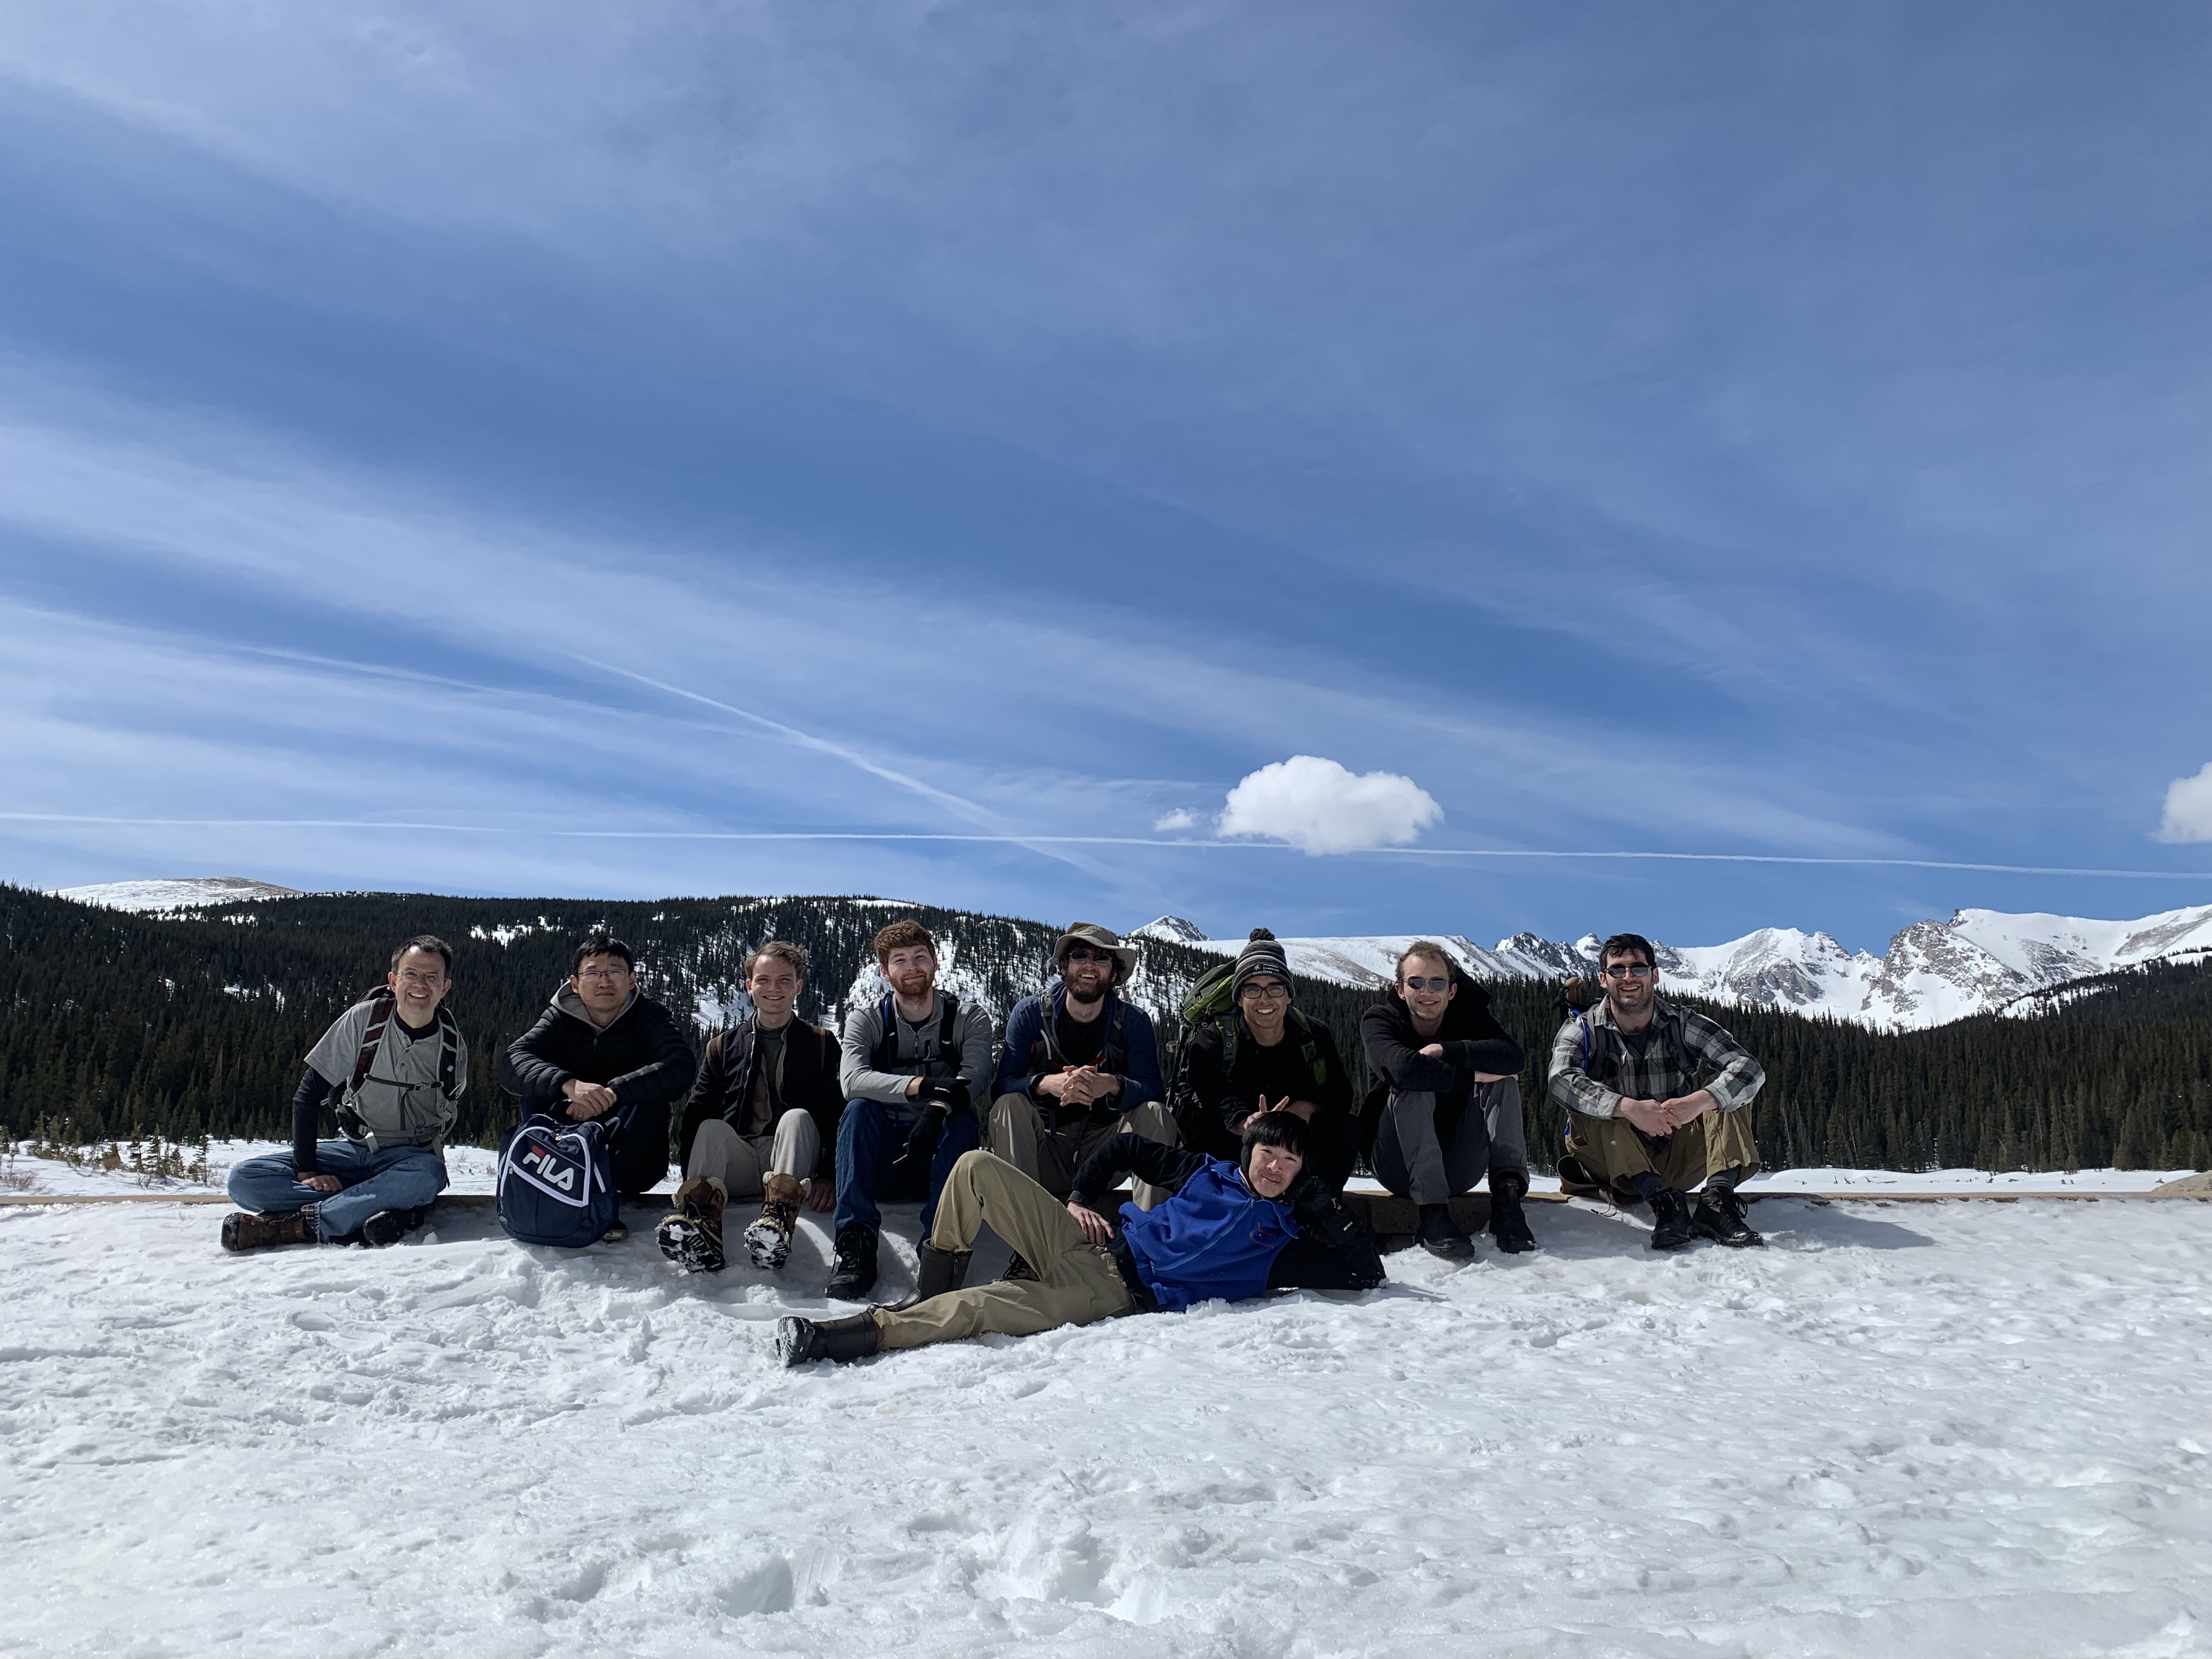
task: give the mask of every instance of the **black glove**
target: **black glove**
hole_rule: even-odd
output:
[[[1331,1248],[1340,1248],[1362,1231],[1358,1223],[1336,1195],[1328,1191],[1316,1173],[1303,1172],[1283,1195],[1282,1201],[1289,1205],[1298,1223],[1323,1239]]]
[[[949,1079],[931,1079],[926,1081],[915,1098],[926,1106],[939,1105],[949,1111],[968,1110],[971,1103],[970,1091],[964,1079],[955,1078]]]
[[[924,1106],[908,1137],[903,1156],[927,1158],[934,1151],[948,1114],[948,1107],[933,1100]]]

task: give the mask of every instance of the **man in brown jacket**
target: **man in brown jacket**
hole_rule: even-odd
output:
[[[657,1236],[664,1255],[688,1272],[718,1271],[725,1265],[722,1216],[730,1200],[763,1199],[762,1216],[744,1235],[754,1266],[772,1271],[787,1261],[801,1205],[827,1212],[834,1200],[834,1162],[829,1157],[844,1099],[838,1081],[838,1045],[835,1035],[796,1016],[796,1004],[805,983],[805,955],[796,944],[770,939],[747,959],[745,983],[752,1013],[713,1039],[685,1106],[678,1133],[678,1155],[685,1176]]]

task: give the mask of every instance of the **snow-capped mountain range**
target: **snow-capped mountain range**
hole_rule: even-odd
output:
[[[1720,945],[1677,947],[1655,941],[1663,981],[1689,994],[1845,1019],[1883,1030],[1918,1029],[2003,1009],[2016,1000],[2065,981],[2159,960],[2202,960],[2212,952],[2212,905],[2124,921],[1961,908],[1948,921],[1923,921],[1898,933],[1883,955],[1848,951],[1825,933],[1768,927]],[[1596,933],[1565,944],[1523,932],[1486,949],[1460,935],[1433,934],[1472,975],[1485,979],[1556,977],[1586,972],[1595,964]],[[1388,982],[1412,936],[1282,939],[1294,971],[1315,978],[1358,987]],[[1244,941],[1211,939],[1181,917],[1163,916],[1137,933],[1232,957]]]
[[[1889,1030],[1920,1029],[1994,1011],[2032,1012],[2048,1004],[2039,994],[2072,981],[2159,960],[2203,960],[2212,954],[2212,905],[2122,921],[1961,908],[1947,921],[1923,921],[1896,933],[1885,953],[1850,952],[1825,933],[1767,927],[1720,945],[1656,947],[1664,981],[1682,991],[1720,1001],[1767,1006]],[[1486,948],[1459,934],[1432,934],[1478,979],[1553,978],[1586,972],[1594,965],[1597,934],[1565,943],[1522,932]],[[119,909],[160,912],[298,896],[294,890],[238,877],[113,883],[64,890],[58,896]],[[1284,939],[1295,969],[1310,977],[1360,988],[1387,983],[1412,935]],[[1211,939],[1189,921],[1170,915],[1136,930],[1136,935],[1232,957],[1244,941]],[[990,999],[992,963],[964,962],[957,937],[943,938],[945,982],[962,994]],[[1131,993],[1140,1003],[1171,1006],[1188,987],[1163,964],[1141,964]],[[863,963],[852,994],[875,994],[872,964]]]

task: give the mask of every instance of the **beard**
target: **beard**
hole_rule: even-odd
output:
[[[1087,1006],[1103,1001],[1114,982],[1109,974],[1091,982],[1087,990],[1063,975],[1063,987],[1066,999]]]

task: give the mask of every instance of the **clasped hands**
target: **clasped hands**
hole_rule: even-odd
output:
[[[1067,1108],[1087,1107],[1115,1098],[1121,1090],[1121,1079],[1115,1074],[1100,1073],[1094,1061],[1039,1077],[1036,1091]]]
[[[1655,1138],[1668,1135],[1716,1108],[1716,1103],[1710,1091],[1701,1089],[1691,1094],[1663,1101],[1622,1098],[1616,1113],[1641,1132]]]
[[[595,1118],[614,1109],[617,1103],[616,1092],[607,1085],[573,1079],[562,1085],[562,1093],[569,1101],[566,1114],[573,1120],[581,1121]]]

